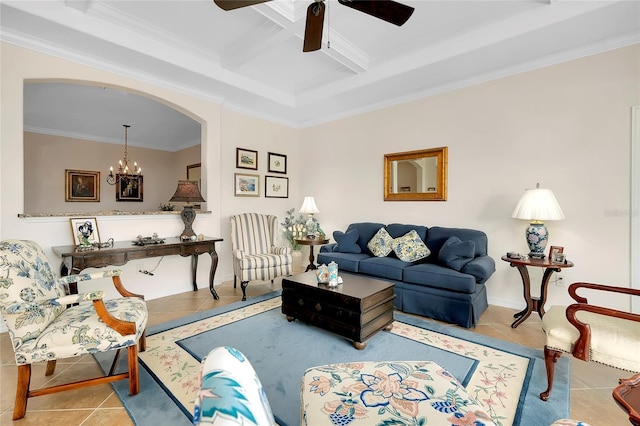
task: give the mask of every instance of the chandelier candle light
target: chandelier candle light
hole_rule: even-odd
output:
[[[177,188],[170,202],[187,202],[181,213],[181,217],[185,227],[179,238],[183,241],[191,240],[193,241],[197,239],[196,235],[192,228],[192,225],[196,217],[196,213],[190,203],[195,202],[205,202],[198,187],[198,181],[194,180],[179,180]]]
[[[318,206],[317,208],[314,198],[315,197],[307,196],[304,200],[302,205],[298,213],[309,214],[306,224],[307,232],[307,238],[314,238],[318,235],[318,231],[316,222],[315,222],[312,214],[319,213]]]
[[[548,220],[563,220],[565,217],[552,191],[549,189],[540,188],[539,182],[534,189],[527,189],[519,201],[511,217],[513,218],[531,221],[526,230],[526,238],[530,251],[529,256],[535,258],[543,258],[549,235],[543,221]]]
[[[115,185],[119,181],[121,176],[140,176],[142,169],[138,167],[137,162],[133,162],[133,169],[130,169],[129,165],[128,152],[128,128],[132,126],[124,124],[125,132],[124,158],[119,161],[119,165],[117,173],[114,177],[113,167],[110,167],[110,172],[106,179],[107,183],[111,185]]]

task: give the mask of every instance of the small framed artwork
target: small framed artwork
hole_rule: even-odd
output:
[[[286,155],[268,152],[268,172],[286,174],[287,172],[287,157]]]
[[[566,258],[564,254],[564,247],[558,246],[551,246],[549,252],[549,257],[552,262],[559,263],[564,263]]]
[[[65,169],[65,201],[70,202],[100,202],[100,172]]]
[[[71,218],[70,223],[74,244],[76,247],[81,246],[85,247],[93,245],[95,243],[100,245],[100,239],[97,220],[94,216],[89,218]]]
[[[116,192],[116,201],[136,201],[143,202],[143,176],[117,175]]]
[[[258,152],[256,151],[240,148],[236,148],[236,167],[246,169],[258,170]]]
[[[265,176],[265,197],[276,198],[288,198],[288,178],[284,177],[269,176]]]
[[[260,176],[251,174],[244,174],[236,173],[234,180],[234,190],[235,196],[249,196],[256,197],[260,195],[259,188],[259,184]]]

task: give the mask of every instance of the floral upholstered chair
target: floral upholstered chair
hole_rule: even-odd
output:
[[[56,279],[42,249],[35,242],[20,240],[5,240],[0,243],[0,312],[9,332],[13,345],[18,372],[16,397],[13,415],[14,420],[25,417],[28,398],[129,378],[129,390],[131,395],[139,393],[138,372],[138,341],[144,351],[144,333],[148,317],[146,304],[141,296],[128,292],[122,285],[118,270],[71,276]],[[67,384],[62,384],[34,390],[30,390],[31,364],[39,362],[47,362],[45,375],[53,375],[55,368],[56,360],[111,350],[117,350],[109,375]],[[67,294],[68,283],[110,277],[123,298],[103,301],[104,291],[97,291],[80,294]],[[126,348],[128,355],[128,372],[114,374],[118,351]]]

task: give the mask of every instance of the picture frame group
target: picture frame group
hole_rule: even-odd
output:
[[[234,173],[234,195],[241,197],[260,197],[260,184],[261,176],[257,174],[243,173]],[[282,176],[273,176],[265,175],[264,186],[265,184],[264,197],[269,198],[289,198],[289,178]],[[244,148],[236,147],[236,168],[254,170],[258,170],[258,151]],[[267,152],[267,167],[268,173],[287,174],[287,155],[273,152]]]

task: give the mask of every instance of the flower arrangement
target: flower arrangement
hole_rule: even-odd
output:
[[[307,231],[304,218],[300,215],[296,218],[294,214],[295,209],[293,208],[286,212],[287,215],[282,223],[284,235],[289,242],[293,250],[300,250],[301,246],[297,243],[295,241],[296,238],[301,238],[307,235]]]

